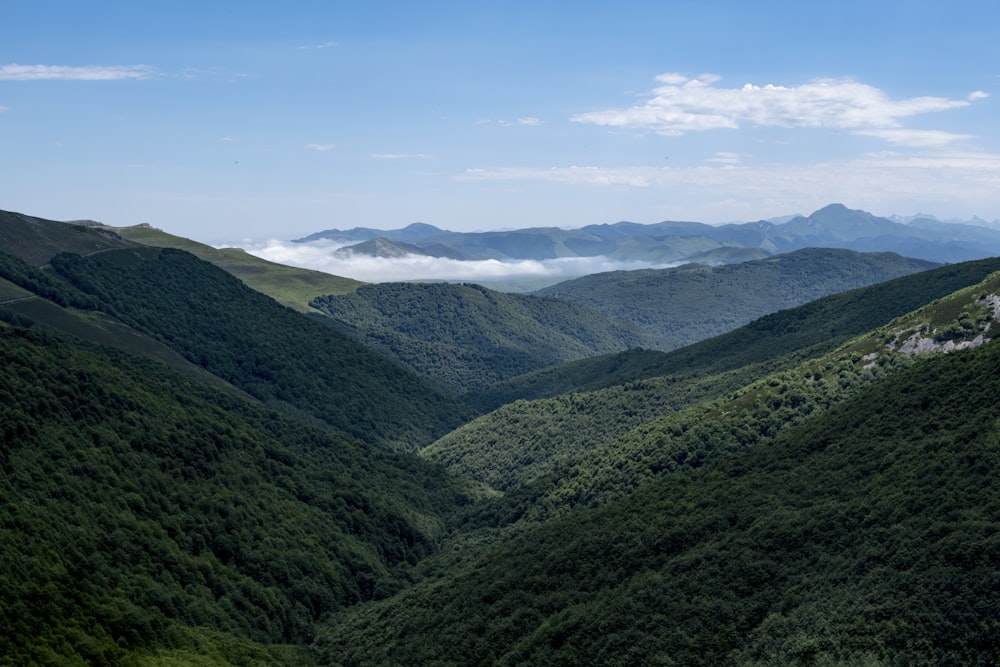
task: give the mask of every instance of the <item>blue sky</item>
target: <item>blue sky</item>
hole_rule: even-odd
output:
[[[926,212],[945,218],[1000,218],[1000,10],[995,1],[848,1],[506,2],[64,2],[5,0],[0,12],[0,208],[56,219],[93,218],[116,226],[144,222],[197,240],[290,239],[327,228],[397,228],[418,220],[458,231],[535,226],[571,227],[622,220],[649,223],[663,220],[744,221],[812,211],[834,201],[882,215]]]

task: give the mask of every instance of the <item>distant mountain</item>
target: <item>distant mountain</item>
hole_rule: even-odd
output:
[[[338,249],[334,255],[341,257],[347,257],[355,255],[365,255],[374,257],[394,259],[411,255],[435,257],[441,257],[459,260],[468,259],[464,254],[440,243],[433,243],[423,247],[418,246],[398,240],[393,240],[382,236]]]
[[[811,248],[753,261],[717,266],[686,265],[674,268],[599,273],[567,281],[536,291],[537,295],[554,297],[593,307],[607,315],[645,327],[671,341],[675,347],[706,339],[736,328],[764,315],[829,295],[932,268],[935,264],[927,261],[910,259],[891,253],[860,253],[848,250]],[[813,222],[806,219],[791,222],[803,229],[823,224],[820,218]]]
[[[343,231],[335,229],[319,232],[297,240],[302,243],[323,240],[349,245],[369,241],[379,237],[409,244],[424,251],[430,246],[441,245],[460,253],[464,258],[509,260],[604,256],[625,262],[639,261],[663,264],[677,264],[687,262],[722,263],[787,252],[808,247],[832,247],[867,252],[884,251],[936,262],[955,262],[1000,255],[1000,229],[994,229],[989,222],[982,225],[943,223],[937,226],[875,216],[867,212],[849,209],[841,204],[832,204],[807,216],[795,215],[754,222],[719,225],[671,221],[649,224],[623,222],[587,226],[577,229],[542,227],[502,231],[464,233],[449,231],[417,222],[402,229],[388,231],[359,228]]]

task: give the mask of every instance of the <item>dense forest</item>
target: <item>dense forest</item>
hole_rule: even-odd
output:
[[[721,336],[668,352],[637,348],[598,356],[601,345],[630,347],[631,328],[554,298],[510,297],[475,286],[367,286],[318,282],[344,288],[337,315],[302,312],[312,276],[302,275],[280,304],[217,265],[179,248],[146,246],[110,230],[5,214],[0,217],[0,604],[0,665],[94,665],[236,667],[295,665],[993,665],[1000,662],[1000,403],[1000,347],[993,341],[1000,312],[1000,259],[947,265],[835,294],[756,319]],[[413,369],[435,340],[469,363],[461,383]],[[523,376],[471,375],[488,372],[487,345],[532,357]],[[812,256],[820,274],[832,254],[819,250],[793,258],[803,275]],[[267,268],[269,289],[281,297],[280,270]]]
[[[650,269],[593,274],[537,290],[535,294],[554,297],[592,307],[610,316],[646,327],[679,347],[718,335],[748,323],[764,315],[830,295],[932,268],[935,263],[906,258],[890,253],[866,253],[826,248],[809,248],[758,260],[715,266],[689,264],[669,269]]]
[[[661,342],[658,337],[634,325],[612,319],[593,309],[557,299],[502,293],[472,284],[383,283],[363,286],[349,294],[318,297],[311,304],[340,323],[360,341],[397,359],[457,393],[477,389],[554,364],[637,347],[657,347]]]

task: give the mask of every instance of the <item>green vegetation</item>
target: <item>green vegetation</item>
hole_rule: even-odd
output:
[[[470,422],[472,410],[417,375],[335,329],[332,318],[292,311],[187,251],[138,245],[82,227],[70,231],[21,217],[11,224],[22,240],[0,253],[0,589],[0,664],[255,667],[331,665],[995,665],[1000,659],[1000,344],[993,342],[1000,311],[1000,259],[944,267],[772,314],[724,336],[669,353],[634,349],[528,375],[477,395],[482,404],[516,391],[546,399],[512,401]],[[490,372],[486,351],[559,357],[614,343],[620,329],[553,300],[511,298],[474,286],[384,286],[352,299],[354,335],[380,333],[421,361],[432,342],[470,367]],[[94,242],[94,235],[118,246],[30,261],[60,246]]]
[[[811,248],[765,259],[715,267],[692,265],[660,270],[620,271],[590,275],[539,290],[536,294],[555,297],[590,306],[610,316],[643,326],[673,342],[673,347],[679,347],[730,331],[764,315],[830,295],[932,268],[934,263],[900,257],[892,253],[860,253],[844,250]]]
[[[308,305],[312,299],[321,295],[350,293],[363,283],[358,281],[321,272],[282,265],[256,257],[238,248],[216,248],[184,238],[172,235],[147,225],[139,225],[131,227],[109,228],[124,238],[143,245],[184,250],[223,269],[241,280],[250,287],[271,297],[280,303],[301,312],[316,312]]]
[[[992,273],[1000,270],[1000,257],[940,267],[815,300],[807,304],[767,315],[731,332],[666,353],[647,350],[636,350],[589,359],[540,370],[466,395],[466,399],[485,412],[518,399],[545,398],[573,391],[593,390],[665,375],[691,377],[701,377],[742,368],[755,364],[768,364],[772,370],[786,368],[803,359],[829,352],[853,337],[863,334],[928,303],[983,280]]]
[[[32,266],[41,266],[47,263],[53,256],[62,252],[71,252],[81,254],[89,254],[115,248],[131,247],[135,244],[123,239],[110,230],[99,230],[89,227],[47,220],[7,211],[0,211],[0,247],[4,252],[19,257]]]
[[[294,408],[323,421],[346,434],[396,449],[410,449],[427,443],[463,422],[470,411],[408,370],[372,352],[328,326],[287,309],[210,264],[180,250],[147,248],[141,250],[111,251],[88,257],[61,254],[52,260],[53,269],[79,289],[99,299],[103,310],[129,325],[180,352],[187,359],[263,401]]]
[[[393,283],[363,286],[349,295],[319,297],[311,304],[342,324],[361,342],[401,361],[435,382],[457,391],[475,389],[549,365],[633,347],[655,345],[658,339],[636,326],[613,320],[593,309],[555,299],[497,292],[477,285]]]
[[[445,517],[463,497],[461,487],[415,457],[381,452],[268,411],[254,404],[175,375],[159,364],[81,346],[28,330],[0,325],[0,504],[4,508],[0,526],[0,664],[125,664],[129,656],[152,647],[188,647],[186,628],[211,627],[241,643],[307,643],[315,620],[343,606],[393,592],[405,572],[399,569],[432,551]]]
[[[752,446],[699,468],[661,475],[619,500],[509,533],[506,539],[483,543],[471,555],[458,551],[424,567],[425,579],[391,600],[357,606],[337,615],[319,640],[325,665],[471,664],[898,665],[991,665],[1000,660],[999,624],[993,611],[1000,600],[1000,456],[1000,404],[1000,346],[991,345],[919,363],[893,374],[840,405],[778,435],[768,446]]]

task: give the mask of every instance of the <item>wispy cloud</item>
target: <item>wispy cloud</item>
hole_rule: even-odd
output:
[[[297,47],[300,50],[319,50],[331,48],[335,47],[339,44],[335,41],[329,41],[310,45],[305,45]]]
[[[932,130],[920,130],[901,128],[881,129],[855,130],[854,134],[877,137],[894,144],[913,147],[941,147],[958,140],[969,139],[972,135],[954,133]]]
[[[505,120],[497,121],[504,126],[536,126],[541,125],[543,121],[541,119],[534,117],[521,117],[514,121],[509,121]]]
[[[156,73],[151,67],[144,65],[112,66],[86,66],[30,65],[8,64],[0,67],[0,80],[56,80],[101,81],[131,79],[145,79],[150,78]]]
[[[337,147],[333,144],[327,144],[311,143],[305,145],[305,148],[312,150],[323,152],[330,151]]]
[[[368,282],[406,281],[410,280],[491,281],[536,278],[566,279],[597,272],[646,268],[664,268],[665,264],[633,263],[622,262],[603,257],[560,258],[542,261],[532,260],[506,261],[493,260],[467,261],[412,255],[396,258],[379,258],[363,255],[347,255],[334,253],[341,246],[324,242],[310,243],[294,243],[286,241],[270,240],[265,243],[243,248],[249,253],[278,263],[312,269]]]
[[[705,210],[704,201],[712,201],[722,193],[734,201],[750,203],[759,216],[768,217],[783,211],[801,211],[822,206],[832,201],[850,202],[853,206],[890,213],[917,207],[932,209],[962,201],[968,208],[991,207],[1000,188],[1000,153],[946,151],[936,147],[923,153],[885,151],[843,160],[819,161],[809,164],[706,164],[691,167],[643,166],[615,168],[585,167],[469,169],[457,177],[463,180],[490,181],[537,181],[576,186],[627,187],[649,189],[671,202],[671,215],[683,215],[687,204],[692,211]]]
[[[389,160],[412,159],[429,159],[431,156],[427,154],[417,153],[372,153],[370,157],[374,159]]]
[[[661,85],[653,89],[651,98],[639,106],[583,113],[570,117],[572,121],[612,127],[645,130],[668,136],[678,136],[689,132],[739,128],[743,124],[792,128],[811,128],[826,127],[868,134],[902,128],[901,118],[963,107],[989,96],[983,91],[972,92],[966,99],[951,99],[939,97],[919,97],[895,100],[876,87],[848,79],[823,79],[792,87],[748,84],[738,88],[716,87],[719,77],[707,74],[691,79],[675,73],[659,75],[657,80]],[[911,139],[917,147],[962,139],[964,134],[899,132],[894,134],[877,135],[899,144]]]
[[[706,162],[719,164],[732,165],[741,164],[743,156],[741,154],[733,152],[716,152],[713,156],[707,159]]]

